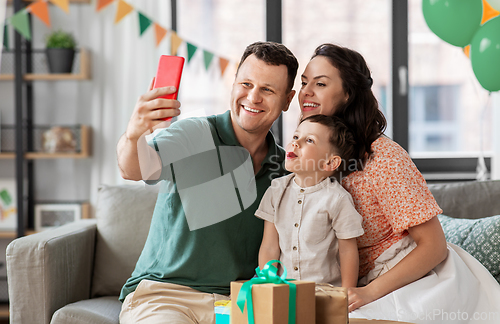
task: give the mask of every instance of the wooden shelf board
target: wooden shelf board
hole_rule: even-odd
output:
[[[25,80],[35,81],[36,80],[45,80],[49,81],[66,80],[86,80],[90,79],[83,74],[25,74],[24,77]],[[1,74],[0,76],[0,80],[4,81],[13,80],[14,80],[14,75],[12,74]]]
[[[8,318],[9,316],[9,305],[7,304],[0,304],[0,318]]]
[[[69,0],[70,3],[74,3],[89,4],[91,3],[91,0]],[[40,0],[23,0],[23,2],[35,2]],[[7,2],[8,4],[12,4],[13,0],[8,0]]]
[[[29,152],[25,154],[25,158],[28,159],[53,159],[68,158],[77,159],[88,158],[89,156],[88,154],[82,153],[55,153],[35,152]],[[15,159],[15,153],[0,153],[0,159]]]
[[[65,158],[78,159],[82,159],[90,157],[90,143],[89,134],[90,130],[88,126],[82,124],[80,127],[81,144],[80,142],[81,152],[60,152],[56,153],[38,152],[26,152],[24,156],[26,160],[27,159],[33,159],[31,160],[40,159],[58,159]],[[0,159],[16,159],[16,154],[12,152],[6,153],[0,153]]]
[[[13,239],[17,238],[17,232],[15,231],[0,231],[0,239]]]
[[[15,153],[0,153],[0,159],[15,159]]]
[[[83,158],[87,158],[88,156],[87,154],[79,153],[56,153],[34,152],[30,152],[25,154],[25,158],[28,159],[52,159],[69,158],[76,159]]]
[[[33,74],[29,73],[24,75],[24,80],[31,81],[44,80],[48,81],[67,80],[90,80],[90,61],[89,54],[88,50],[82,48],[80,51],[80,73],[76,74],[71,73],[63,74],[50,73],[48,74]],[[14,74],[0,74],[0,81],[7,81],[14,80]]]

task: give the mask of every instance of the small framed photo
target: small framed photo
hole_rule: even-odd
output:
[[[81,209],[82,209],[80,204],[39,204],[35,206],[35,231],[41,231],[59,226],[76,221],[81,219]]]

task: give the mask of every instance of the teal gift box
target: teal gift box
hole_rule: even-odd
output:
[[[230,304],[223,305],[219,306],[217,306],[217,302],[215,308],[214,306],[215,318],[215,323],[218,324],[230,324],[230,316],[231,308]]]

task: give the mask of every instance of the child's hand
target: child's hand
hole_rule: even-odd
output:
[[[350,312],[377,299],[371,292],[368,286],[364,286],[366,287],[352,288],[348,288],[348,311]]]

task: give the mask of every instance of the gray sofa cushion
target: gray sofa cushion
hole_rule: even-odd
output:
[[[90,323],[97,324],[117,324],[119,323],[118,319],[122,303],[118,300],[118,296],[107,296],[109,297],[104,297],[80,301],[67,305],[55,312],[50,323],[51,324],[86,324]]]
[[[91,297],[105,296],[117,296],[126,280],[130,277],[144,245],[147,237],[156,200],[157,194],[154,188],[141,183],[134,185],[111,186],[103,185],[99,189],[96,212],[97,224],[97,231],[94,274],[93,279]]]
[[[441,184],[430,184],[429,188],[434,196],[439,205],[443,210],[443,214],[451,217],[460,218],[474,219],[496,215],[500,215],[500,181],[473,181],[467,182]]]

